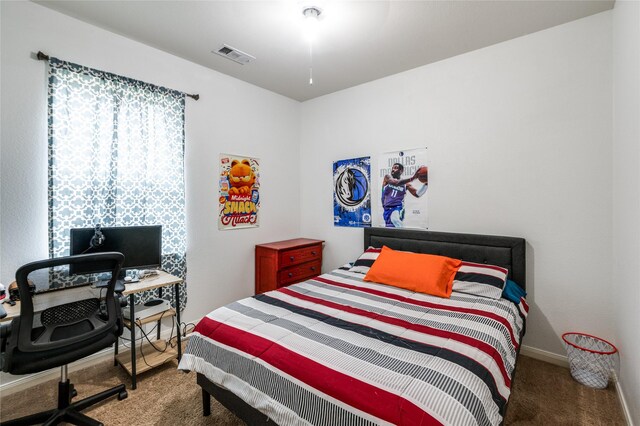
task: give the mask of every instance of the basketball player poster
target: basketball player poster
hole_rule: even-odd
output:
[[[219,230],[226,230],[259,226],[259,217],[260,197],[259,190],[260,184],[259,159],[240,155],[220,154],[219,171],[219,202],[218,207],[219,211],[218,226]]]
[[[362,157],[358,158],[335,161],[333,165],[334,201],[334,226],[349,227],[371,227],[370,157]]]
[[[374,225],[382,227],[396,227],[428,229],[427,202],[428,173],[426,148],[418,148],[409,150],[384,153],[379,156],[378,167],[375,178],[376,186],[374,198],[375,210]]]

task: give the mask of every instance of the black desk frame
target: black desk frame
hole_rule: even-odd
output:
[[[136,357],[136,321],[132,319],[131,324],[131,378],[132,382],[131,389],[134,390],[137,388]],[[176,311],[177,346],[177,358],[179,362],[182,355],[182,340],[180,330],[180,303],[179,286],[181,282],[174,284]],[[135,305],[134,301],[136,292],[128,295],[129,299],[128,303],[130,308],[130,318],[135,318]],[[116,357],[118,354],[118,344],[116,344],[114,354],[114,366],[119,365]],[[158,320],[157,335],[157,339],[160,339],[160,320]],[[159,286],[159,297],[162,298],[163,294],[163,288]]]

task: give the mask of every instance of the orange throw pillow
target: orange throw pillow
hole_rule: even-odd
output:
[[[452,284],[456,273],[461,264],[460,260],[447,257],[427,254],[422,254],[400,251],[396,251],[384,246],[379,256],[365,276],[364,281],[383,283],[417,292],[425,293],[445,298],[449,298],[452,291]]]

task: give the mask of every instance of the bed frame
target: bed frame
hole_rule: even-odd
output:
[[[477,263],[485,263],[504,267],[509,269],[509,278],[526,290],[526,275],[525,242],[523,238],[469,234],[434,232],[418,230],[386,228],[364,228],[364,250],[370,246],[379,247],[385,245],[393,249],[446,256]],[[197,383],[202,387],[203,416],[210,415],[211,395],[248,425],[276,425],[274,421],[248,404],[231,392],[214,384],[203,375],[198,372]],[[506,405],[503,416],[506,412]]]

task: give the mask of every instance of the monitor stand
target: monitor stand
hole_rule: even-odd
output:
[[[114,291],[116,293],[121,293],[125,291],[125,281],[122,279],[117,279]],[[109,280],[100,280],[95,283],[94,287],[97,288],[105,288],[109,285]]]

